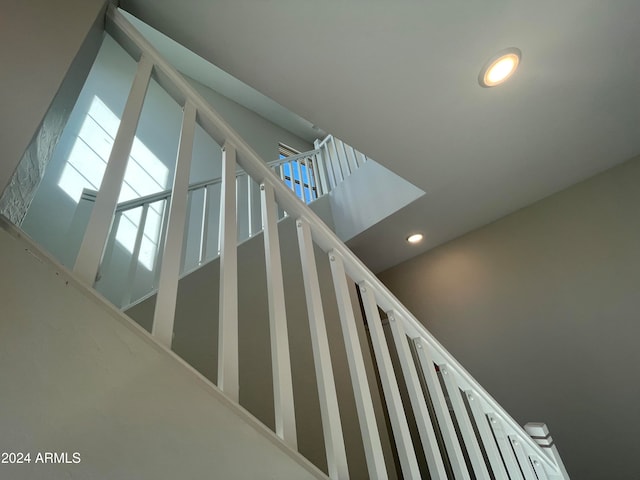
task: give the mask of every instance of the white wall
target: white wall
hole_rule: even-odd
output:
[[[346,178],[330,192],[331,206],[335,227],[335,231],[339,238],[345,242],[424,195],[423,191],[376,162],[368,161],[360,166],[354,173]]]
[[[518,422],[546,421],[572,478],[622,480],[640,477],[637,459],[640,386],[638,380],[640,324],[640,224],[638,213],[640,202],[640,156],[504,218],[379,274],[385,283]]]
[[[123,109],[137,65],[111,37],[106,35],[102,46],[61,139],[55,150],[36,195],[21,226],[30,235],[68,267],[72,267],[81,241],[81,232],[71,228],[78,198],[83,187],[98,189],[112,140],[100,132],[104,138],[89,139],[82,126],[98,115],[95,102],[99,100],[118,119]],[[131,184],[141,170],[133,160],[155,176],[156,183],[141,186],[135,195],[123,188],[122,201],[171,188],[181,122],[181,108],[152,80],[149,86],[125,180]],[[278,143],[282,141],[302,150],[312,148],[309,144],[265,119],[192,80],[197,88],[266,160],[276,160]],[[141,209],[129,214],[133,223],[121,220],[110,261],[102,267],[102,280],[98,283],[98,290],[116,303],[122,299],[136,229]],[[196,134],[190,179],[192,183],[219,177],[221,166],[221,148],[198,126]],[[185,269],[189,270],[197,265],[202,211],[202,192],[194,196],[191,208],[185,256]],[[159,229],[161,204],[156,204],[157,213],[151,211],[142,250],[150,251],[155,248]],[[141,262],[137,270],[133,299],[148,291],[154,275],[149,261],[146,265]],[[217,252],[217,212],[210,221],[209,251]],[[240,190],[238,211],[246,212],[246,195]],[[160,177],[153,173],[158,168],[164,169],[167,175]],[[79,180],[69,187],[69,172]],[[118,121],[109,132],[114,137]],[[240,223],[245,230],[247,222],[241,217]],[[79,177],[74,168],[81,171],[86,178]],[[110,123],[100,120],[103,125]]]
[[[11,236],[0,226],[0,270],[2,274],[0,293],[0,381],[3,385],[0,397],[0,452],[31,452],[32,463],[19,465],[0,464],[0,477],[15,480],[86,478],[91,479],[123,478],[140,479],[214,478],[243,480],[256,478],[299,479],[324,478],[311,465],[286,447],[242,410],[234,406],[213,386],[156,343],[136,325],[80,287],[25,242]],[[44,465],[35,463],[36,452],[80,453],[81,463],[73,465]]]
[[[0,10],[3,25],[0,29],[0,64],[2,68],[0,95],[0,126],[0,145],[2,149],[2,158],[0,162],[0,193],[4,190],[62,83],[66,73],[72,64],[93,24],[102,14],[106,0],[62,0],[54,3],[48,0],[30,0],[26,2],[15,1],[2,3]]]

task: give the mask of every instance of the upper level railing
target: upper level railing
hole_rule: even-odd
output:
[[[183,107],[183,118],[171,198],[158,200],[168,204],[162,228],[157,296],[151,334],[160,343],[171,348],[189,197],[189,172],[196,122],[223,148],[220,187],[220,275],[219,292],[217,385],[233,402],[239,399],[238,298],[238,257],[237,172],[238,164],[258,187],[265,248],[275,415],[275,432],[290,448],[297,449],[297,436],[278,224],[278,209],[286,211],[296,224],[329,476],[334,479],[350,478],[319,283],[314,246],[318,246],[328,256],[361,433],[370,479],[385,479],[394,466],[385,462],[371,394],[376,387],[369,384],[354,313],[360,309],[349,294],[349,285],[356,283],[362,304],[402,477],[408,479],[423,478],[417,457],[424,456],[431,479],[564,479],[569,478],[544,424],[528,424],[524,430],[494,400],[296,194],[295,174],[289,167],[289,187],[284,166],[276,174],[172,66],[167,63],[113,6],[108,13],[107,29],[138,62],[138,69],[125,107],[104,176],[94,204],[74,269],[78,277],[92,286],[108,249],[110,234],[119,207],[117,202],[147,86],[152,73],[165,90]],[[345,161],[337,167],[318,171],[316,187],[320,192],[339,181],[360,161],[343,146]],[[337,150],[339,142],[317,143],[316,150]],[[414,417],[420,440],[412,439],[408,417]],[[383,319],[387,320],[393,345],[388,345],[383,328]],[[400,384],[404,384],[410,401],[404,406],[400,394]],[[308,173],[322,161],[306,165]],[[397,353],[398,365],[392,359],[391,350]],[[297,178],[304,184],[302,171]]]

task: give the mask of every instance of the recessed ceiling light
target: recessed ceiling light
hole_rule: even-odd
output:
[[[412,244],[414,244],[418,243],[423,240],[423,234],[417,233],[415,234],[413,234],[407,237],[407,241]]]
[[[516,70],[520,62],[521,56],[521,51],[516,48],[509,48],[500,52],[489,60],[482,68],[478,79],[481,86],[486,87],[491,87],[496,86],[504,82],[510,78]]]

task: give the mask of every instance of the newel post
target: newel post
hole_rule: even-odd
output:
[[[560,472],[563,477],[568,480],[570,478],[568,474],[558,451],[551,436],[547,424],[535,422],[529,422],[524,427],[525,430],[532,438],[558,466]]]

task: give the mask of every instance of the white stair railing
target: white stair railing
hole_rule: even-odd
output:
[[[158,288],[159,268],[165,237],[172,189],[163,191],[119,203],[116,207],[114,222],[109,234],[97,279],[101,281],[101,286],[106,282],[119,286],[115,292],[112,288],[102,292],[110,301],[124,309],[146,297]],[[321,179],[327,177],[327,168],[338,168],[342,157],[325,154],[320,148],[266,163],[298,197],[307,204],[328,193],[334,188]],[[198,258],[195,264],[187,262],[186,253],[187,241],[182,242],[180,275],[184,275],[217,257],[220,253],[220,232],[212,233],[211,225],[219,220],[219,211],[212,207],[219,205],[222,177],[195,183],[188,187],[188,198],[185,223],[189,223],[195,203],[201,202],[200,208],[202,213],[197,240]],[[238,241],[242,242],[262,231],[263,227],[260,215],[260,187],[243,169],[237,169],[236,174]],[[118,230],[123,216],[133,224],[135,238],[126,276],[109,268]],[[68,238],[76,238],[86,227],[87,211],[91,211],[99,192],[84,188],[68,233]],[[145,239],[157,246],[156,257],[151,267],[154,275],[150,280],[139,282],[137,276],[142,244]],[[161,227],[151,232],[146,231],[149,210],[159,221]],[[328,136],[319,144],[323,145],[337,141],[332,136]],[[278,210],[278,220],[286,216],[286,212]],[[345,148],[364,158],[361,154],[345,144]],[[247,195],[246,202],[239,202],[239,195]],[[354,166],[352,173],[361,165],[362,161]],[[134,218],[137,210],[141,211],[139,218]]]
[[[291,393],[291,368],[283,298],[282,270],[275,212],[280,208],[296,220],[320,402],[329,476],[335,479],[349,478],[349,474],[324,320],[318,292],[318,279],[312,253],[315,244],[328,255],[370,479],[384,479],[393,466],[385,464],[380,438],[355,321],[354,305],[348,291],[350,282],[357,284],[366,317],[403,478],[421,478],[418,451],[426,458],[431,479],[447,478],[449,468],[454,478],[568,479],[568,475],[544,425],[529,423],[525,432],[339,239],[331,229],[299,198],[193,88],[162,58],[113,6],[108,13],[107,29],[140,64],[105,174],[74,270],[92,286],[116,215],[118,194],[136,125],[144,89],[153,69],[160,84],[185,108],[173,193],[171,197],[160,270],[160,282],[152,333],[159,343],[171,347],[179,268],[187,209],[189,165],[194,126],[197,122],[224,149],[221,204],[221,247],[218,370],[218,387],[233,400],[238,401],[238,318],[236,180],[236,163],[260,186],[269,295],[269,309],[277,435],[292,448],[296,448],[295,407]],[[328,183],[323,183],[321,170],[317,172],[319,190],[335,186],[359,164],[342,143],[333,139],[315,145],[341,161],[324,170]],[[417,426],[420,442],[412,441],[396,371],[403,377],[410,401],[408,405]],[[394,365],[383,329],[387,321],[400,365]]]

